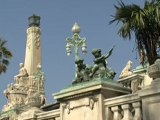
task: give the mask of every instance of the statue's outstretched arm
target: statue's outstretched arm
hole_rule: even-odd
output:
[[[115,46],[113,46],[113,47],[109,52],[106,56],[105,54],[105,59],[109,58],[111,55]]]

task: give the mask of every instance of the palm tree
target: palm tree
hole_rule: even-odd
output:
[[[139,5],[134,4],[128,5],[126,5],[121,1],[118,2],[118,5],[115,5],[116,11],[115,15],[113,16],[113,20],[110,21],[110,24],[115,22],[120,23],[121,23],[121,26],[118,32],[119,35],[125,39],[127,38],[131,39],[132,35],[136,36],[135,37],[135,40],[140,57],[141,63],[143,65],[147,58],[147,60],[150,65],[153,64],[158,57],[157,50],[158,45],[160,45],[159,36],[160,38],[160,4],[158,0],[152,0],[151,2],[145,1],[144,6],[142,9]]]
[[[7,49],[6,44],[7,41],[6,41],[1,38],[0,39],[0,74],[5,73],[7,69],[7,67],[9,64],[9,58],[10,60],[13,56],[11,52]]]

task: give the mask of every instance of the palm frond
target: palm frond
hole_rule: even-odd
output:
[[[149,64],[153,64],[155,59],[157,55],[156,51],[157,47],[157,44],[159,44],[160,28],[160,2],[158,0],[154,0],[150,1],[145,1],[144,6],[142,9],[139,5],[134,4],[128,5],[126,5],[121,1],[118,2],[117,5],[114,5],[116,11],[115,15],[111,16],[114,18],[110,21],[110,25],[111,24],[115,22],[122,24],[118,31],[118,33],[122,38],[127,39],[127,38],[131,39],[132,35],[131,33],[133,32],[135,36],[138,50],[140,54],[140,52],[145,50],[146,52],[146,56],[149,57],[148,60]]]
[[[8,50],[8,48],[6,46],[7,41],[6,41],[1,38],[0,39],[0,74],[3,73],[5,73],[7,69],[7,67],[9,64],[9,58],[10,60],[13,56],[12,52]]]

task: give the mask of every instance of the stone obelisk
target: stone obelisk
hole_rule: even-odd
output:
[[[40,17],[35,15],[32,15],[29,19],[29,26],[27,30],[27,40],[26,49],[25,60],[24,64],[20,62],[20,68],[19,73],[15,76],[14,77],[15,83],[9,84],[4,92],[5,95],[8,101],[6,105],[4,105],[3,112],[4,116],[3,117],[0,113],[0,120],[4,119],[8,119],[7,117],[12,120],[16,117],[16,120],[28,120],[31,118],[29,117],[34,117],[36,112],[41,112],[41,111],[40,107],[44,105],[46,101],[44,89],[45,76],[43,70],[42,72],[41,61],[41,36],[40,21]],[[13,113],[11,115],[10,112],[12,109]],[[20,112],[15,112],[18,110]]]
[[[28,18],[29,22],[29,27],[27,30],[27,39],[26,50],[25,61],[24,66],[27,71],[29,77],[29,81],[28,86],[29,86],[27,102],[26,103],[31,105],[32,106],[40,107],[45,101],[44,102],[45,97],[44,88],[44,82],[45,78],[44,77],[44,73],[42,72],[41,65],[41,36],[40,21],[40,17],[35,15],[32,16]]]
[[[29,76],[30,76],[34,75],[37,69],[37,66],[40,65],[41,65],[41,36],[40,21],[40,17],[35,15],[32,16],[28,18],[29,20],[29,28],[27,30],[27,41],[26,48],[25,61],[24,65],[27,70]]]

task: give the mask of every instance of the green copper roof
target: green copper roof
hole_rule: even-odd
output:
[[[79,94],[83,93],[97,90],[102,89],[107,89],[112,91],[113,90],[123,91],[124,92],[129,93],[129,89],[127,88],[125,88],[121,85],[123,84],[121,84],[116,81],[114,81],[110,79],[96,78],[98,79],[91,80],[87,82],[84,82],[71,85],[61,90],[60,92],[53,94],[54,98],[57,99],[63,98],[69,96],[71,96],[75,94]]]
[[[95,79],[93,80],[92,80],[85,82],[74,84],[68,86],[60,91],[61,92],[73,90],[77,89],[81,89],[87,87],[97,84],[105,83],[105,81],[107,81],[113,84],[117,84],[119,82],[115,81],[114,81],[110,79],[105,80],[107,79]]]
[[[133,73],[146,72],[147,70],[148,64],[144,64],[146,65],[140,65],[136,67],[137,68],[133,70]]]

